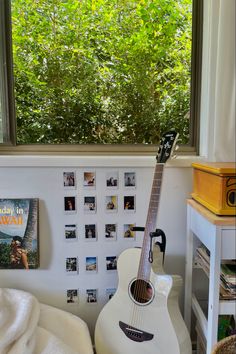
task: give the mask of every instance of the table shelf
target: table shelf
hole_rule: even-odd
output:
[[[223,314],[236,315],[236,300],[219,300],[221,261],[229,259],[236,259],[236,218],[233,216],[217,216],[204,207],[200,204],[190,198],[187,202],[187,244],[186,257],[185,280],[185,293],[184,316],[187,327],[191,331],[191,311],[193,310],[201,330],[205,337],[207,345],[206,354],[210,354],[213,346],[217,342],[218,324],[218,315]],[[210,251],[209,278],[208,305],[207,318],[204,313],[192,289],[193,255],[193,250],[195,245],[194,240],[196,239],[201,242]]]

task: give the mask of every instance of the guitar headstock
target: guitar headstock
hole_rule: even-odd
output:
[[[174,131],[169,131],[162,136],[159,147],[156,159],[157,159],[157,163],[165,163],[168,159],[172,157],[178,138],[179,134]]]

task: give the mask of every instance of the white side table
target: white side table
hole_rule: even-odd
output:
[[[187,241],[185,279],[185,293],[184,316],[187,327],[190,333],[191,323],[191,310],[193,309],[195,315],[198,321],[200,327],[206,339],[207,345],[207,349],[206,354],[210,354],[213,346],[217,342],[218,322],[218,314],[236,314],[236,302],[229,300],[219,301],[220,269],[221,259],[236,259],[236,218],[233,216],[217,216],[203,206],[192,199],[187,199]],[[196,297],[192,292],[193,249],[194,241],[195,236],[207,247],[210,252],[209,294],[208,295],[208,316],[206,317]]]

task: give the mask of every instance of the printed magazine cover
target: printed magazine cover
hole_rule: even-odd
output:
[[[38,208],[39,202],[37,198],[32,198],[28,199],[0,199],[0,268],[5,269],[35,269],[39,267],[38,240]]]

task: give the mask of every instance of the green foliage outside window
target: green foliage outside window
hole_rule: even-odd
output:
[[[180,133],[183,143],[188,143],[189,138],[190,85],[192,22],[192,0],[34,0],[12,0],[13,53],[18,143],[77,143],[82,144],[105,143],[158,143],[160,135],[165,131],[173,128]]]

